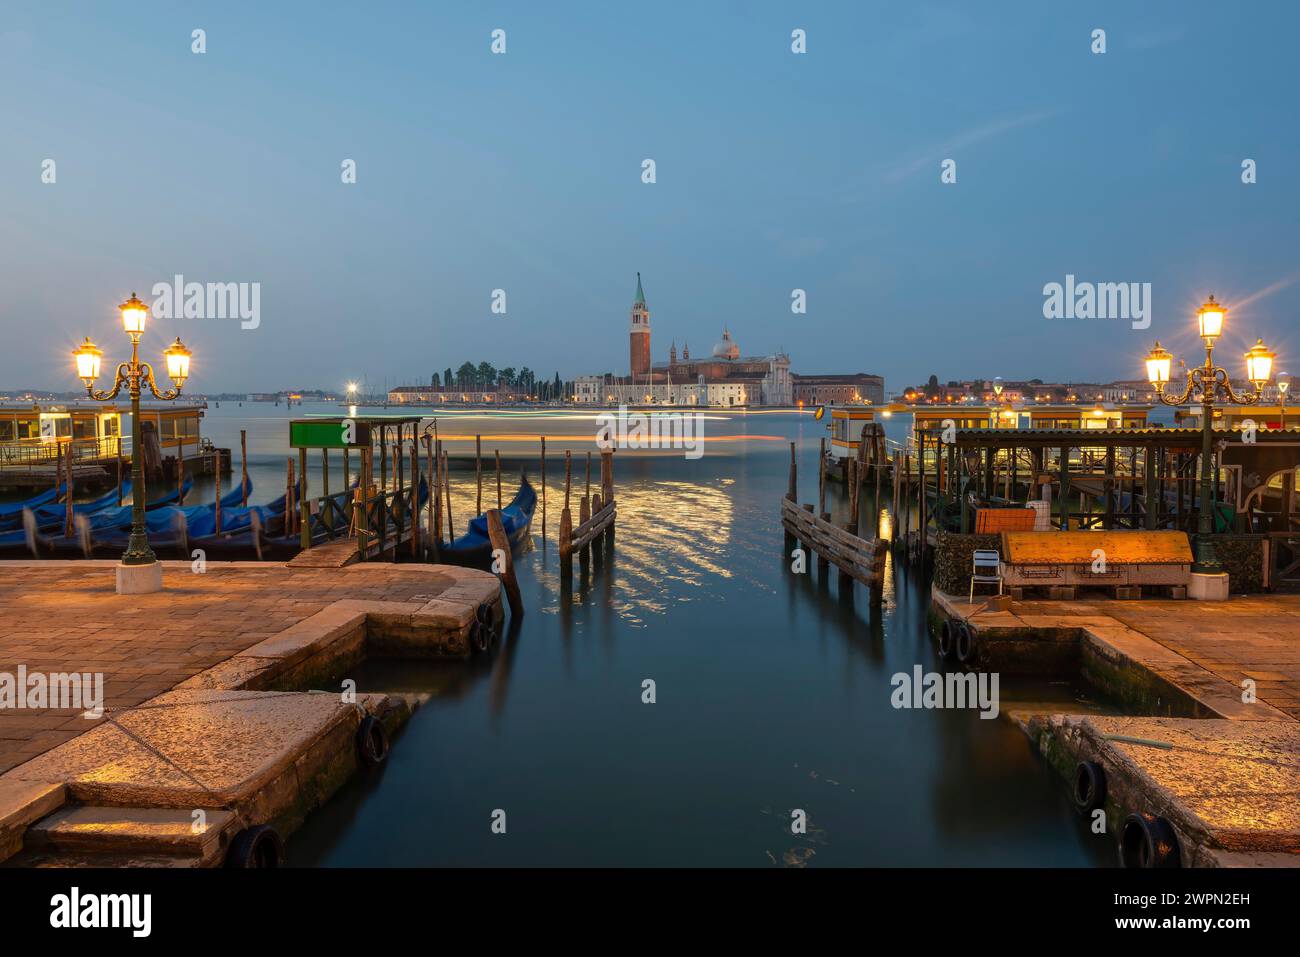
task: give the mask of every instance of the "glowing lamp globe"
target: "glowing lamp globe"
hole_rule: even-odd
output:
[[[78,375],[87,387],[91,387],[100,374],[102,351],[86,338],[81,346],[73,353]]]
[[[1212,294],[1208,300],[1197,312],[1200,336],[1207,344],[1211,344],[1221,335],[1226,314],[1226,309],[1216,302]]]
[[[1260,338],[1245,355],[1247,378],[1260,388],[1270,380],[1274,355],[1264,344]]]
[[[134,341],[138,341],[145,329],[148,315],[147,307],[133,292],[131,298],[119,305],[124,330],[131,336]]]
[[[1163,349],[1157,340],[1154,348],[1145,359],[1148,381],[1154,386],[1159,388],[1170,381],[1170,375],[1172,356],[1169,352]]]
[[[183,344],[178,337],[164,352],[169,377],[179,389],[189,376],[190,359],[192,354]]]

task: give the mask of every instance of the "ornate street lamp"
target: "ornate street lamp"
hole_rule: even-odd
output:
[[[1237,404],[1256,404],[1262,399],[1264,386],[1270,377],[1274,355],[1259,339],[1245,356],[1248,378],[1256,389],[1250,393],[1240,393],[1234,390],[1227,371],[1213,364],[1213,347],[1222,332],[1227,310],[1211,296],[1197,313],[1199,332],[1207,350],[1204,366],[1187,369],[1187,386],[1179,395],[1167,395],[1164,390],[1170,379],[1172,356],[1157,343],[1145,360],[1148,378],[1160,403],[1173,406],[1182,405],[1193,399],[1202,405],[1202,441],[1198,525],[1193,573],[1203,575],[1219,575],[1223,572],[1213,545],[1211,446],[1211,434],[1215,403],[1224,400]]]
[[[189,374],[191,353],[178,337],[163,353],[168,375],[175,387],[164,392],[157,388],[152,364],[139,361],[138,346],[147,322],[148,308],[133,292],[130,299],[119,306],[123,328],[131,339],[132,349],[131,359],[118,365],[111,390],[96,391],[94,384],[100,373],[103,352],[88,339],[73,353],[78,376],[83,382],[91,399],[104,402],[112,401],[124,385],[128,386],[132,419],[132,527],[127,548],[118,571],[118,593],[153,591],[161,589],[161,572],[147,540],[145,521],[145,488],[140,415],[140,398],[145,385],[157,399],[172,400],[178,397]],[[145,576],[131,571],[142,567],[151,569]]]

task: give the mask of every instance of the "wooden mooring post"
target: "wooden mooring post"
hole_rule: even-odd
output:
[[[571,456],[566,452],[565,507],[561,515],[560,536],[560,560],[562,577],[569,580],[572,575],[572,555],[577,550],[582,568],[586,568],[591,546],[595,545],[598,558],[601,549],[612,549],[616,522],[616,505],[613,482],[613,462],[612,451],[601,451],[600,491],[582,496],[580,503],[580,523],[573,528],[569,504],[571,484]]]
[[[482,514],[482,465],[481,442],[481,436],[476,435],[475,441],[476,479],[476,500],[475,515]]]
[[[222,531],[222,517],[221,488],[220,449],[215,452],[216,467],[214,470],[214,513],[215,533],[220,535]]]
[[[502,567],[497,574],[505,591],[513,620],[523,615],[524,607],[513,565],[513,559],[508,538],[505,532],[500,509],[490,509],[486,515],[490,542],[493,548],[493,561],[494,567],[500,552]]]
[[[539,467],[540,473],[542,516],[542,543],[545,548],[547,531],[547,504],[546,481],[546,439],[544,435],[540,437],[541,447]]]
[[[66,478],[67,494],[65,500],[65,538],[71,539],[74,532],[74,509],[73,502],[74,484],[72,442],[70,438],[65,447],[65,455],[60,458],[66,460]]]
[[[247,430],[240,430],[241,461],[241,505],[246,508],[248,504],[248,481],[247,458]],[[344,487],[347,488],[346,463],[345,465]],[[345,448],[345,464],[347,451]]]

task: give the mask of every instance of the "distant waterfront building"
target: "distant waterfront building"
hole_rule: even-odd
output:
[[[864,373],[831,375],[793,375],[793,397],[795,402],[807,406],[866,404],[884,404],[884,377]]]
[[[490,390],[464,390],[453,387],[421,385],[396,387],[388,392],[388,400],[390,404],[427,406],[431,405],[504,404],[523,401],[528,398],[526,394],[504,386]]]
[[[574,402],[585,404],[654,404],[729,407],[757,405],[776,406],[792,404],[794,399],[789,356],[783,353],[745,357],[725,326],[722,337],[706,358],[692,359],[687,343],[679,359],[675,343],[671,344],[668,362],[653,363],[651,358],[649,312],[638,272],[636,294],[631,310],[630,341],[630,376],[616,377],[611,374],[578,376],[575,380]]]

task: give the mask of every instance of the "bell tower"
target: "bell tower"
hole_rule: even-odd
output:
[[[642,287],[640,274],[638,271],[636,295],[631,310],[630,341],[630,368],[632,378],[646,377],[650,374],[651,365],[649,312]]]

